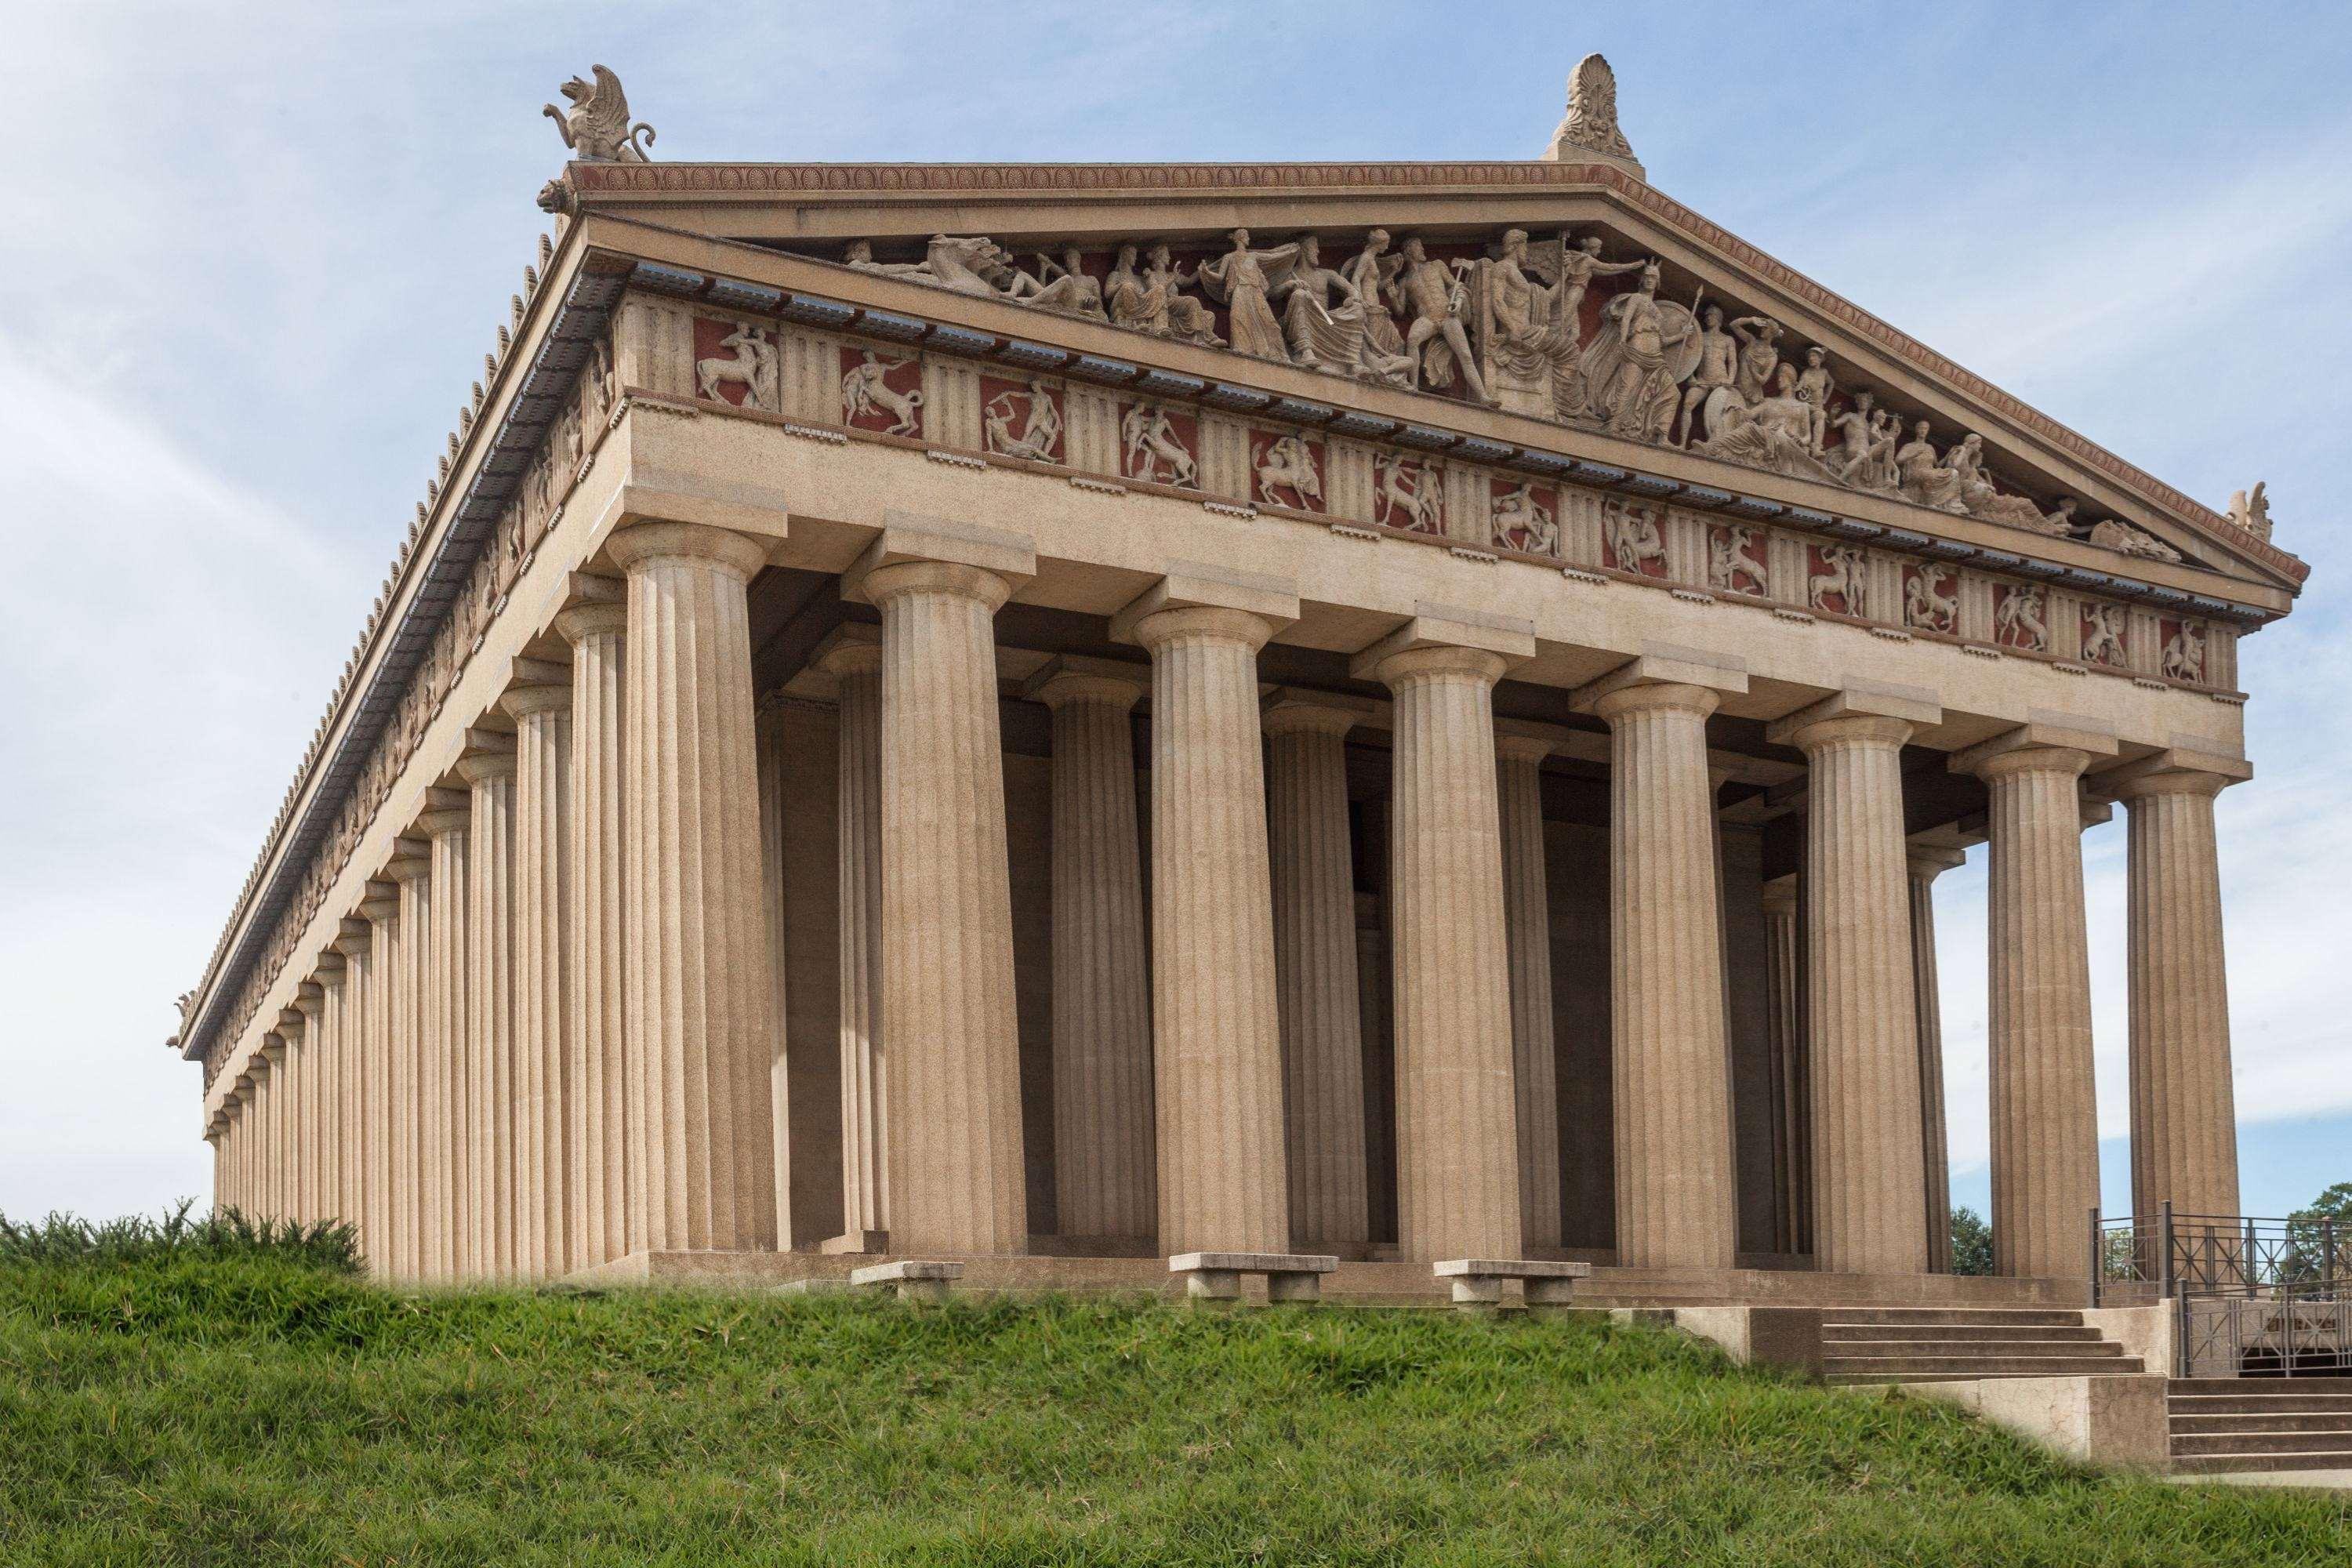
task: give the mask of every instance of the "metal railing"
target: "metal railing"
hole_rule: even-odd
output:
[[[2096,1208],[2090,1211],[2092,1305],[2171,1304],[2176,1313],[2176,1376],[2352,1374],[2352,1227],[2322,1216],[2270,1217],[2177,1214],[2168,1201],[2155,1216],[2104,1217]]]

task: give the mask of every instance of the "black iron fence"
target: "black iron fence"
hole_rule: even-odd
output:
[[[2324,1216],[2266,1217],[2176,1214],[2168,1203],[2154,1216],[2105,1217],[2091,1210],[2091,1296],[2094,1307],[2170,1303],[2175,1312],[2177,1376],[2352,1375],[2352,1226]]]

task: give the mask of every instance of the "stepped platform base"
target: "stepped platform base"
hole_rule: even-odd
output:
[[[1842,1275],[1779,1268],[1619,1268],[1590,1252],[1559,1254],[1559,1260],[1593,1262],[1592,1274],[1577,1284],[1575,1305],[1598,1309],[1763,1306],[1809,1307],[2062,1308],[2078,1305],[2085,1289],[2075,1281],[1952,1277]],[[808,1252],[659,1251],[636,1253],[571,1274],[564,1282],[575,1286],[758,1290],[802,1281],[845,1279],[852,1268],[890,1260],[889,1255]],[[1160,1257],[1071,1257],[1048,1254],[1044,1237],[1037,1251],[1028,1256],[958,1258],[966,1268],[956,1288],[960,1293],[1124,1293],[1177,1297],[1183,1290]],[[1426,1264],[1343,1258],[1334,1272],[1323,1278],[1321,1298],[1328,1304],[1451,1308],[1452,1292]],[[1262,1300],[1263,1284],[1244,1286]]]

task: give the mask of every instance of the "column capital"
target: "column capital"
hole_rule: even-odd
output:
[[[455,771],[470,784],[512,776],[518,767],[517,742],[512,731],[475,726],[467,728],[463,733],[462,747]]]
[[[427,878],[431,873],[430,844],[427,838],[405,836],[396,838],[381,872],[382,879],[396,887]]]
[[[1132,709],[1150,689],[1150,667],[1078,656],[1064,656],[1048,663],[1024,682],[1022,694],[1054,710],[1071,702],[1088,701],[1116,705],[1122,710]]]
[[[1502,721],[1497,721],[1495,747],[1498,758],[1507,761],[1538,763],[1559,750],[1557,741],[1549,736],[1505,730]]]
[[[1571,708],[1609,720],[1621,713],[1658,709],[1685,709],[1706,715],[1715,711],[1724,696],[1746,695],[1749,682],[1743,662],[1733,657],[1696,650],[1662,648],[1643,654],[1570,693]]]
[[[257,1070],[254,1075],[257,1083],[276,1070],[289,1049],[289,1040],[285,1031],[289,1026],[286,1022],[287,1013],[281,1013],[279,1030],[265,1033],[261,1037],[254,1060],[249,1065]],[[294,1014],[293,1035],[299,1038],[301,1022],[300,1015]]]
[[[848,602],[877,604],[893,594],[924,588],[941,589],[988,601],[992,611],[1036,574],[1034,542],[1024,534],[894,510],[886,511],[883,527],[841,580],[840,594]],[[908,567],[927,569],[911,573],[898,570]]]
[[[1762,906],[1768,915],[1794,915],[1798,908],[1799,899],[1798,878],[1792,874],[1766,881],[1762,886]]]
[[[517,720],[569,707],[572,700],[572,669],[567,661],[517,657],[509,662],[508,683],[496,706],[509,717]]]
[[[346,957],[372,951],[374,929],[368,919],[346,916],[339,923],[337,933],[330,944],[334,952]]]
[[[414,824],[414,831],[432,839],[467,830],[470,825],[471,803],[467,791],[441,785],[427,788]]]
[[[2183,794],[2215,795],[2231,784],[2252,778],[2253,769],[2247,760],[2215,752],[2175,746],[2099,773],[2089,781],[2090,787],[2100,794],[2126,803],[2155,795]]]
[[[767,550],[761,540],[707,524],[667,521],[646,521],[628,524],[606,538],[604,552],[625,572],[646,563],[660,560],[685,560],[709,563],[747,582],[766,564]]]
[[[1486,678],[1495,681],[1507,668],[1533,658],[1537,650],[1531,620],[1426,602],[1417,602],[1413,617],[1351,658],[1349,670],[1352,678],[1387,679],[1395,675],[1448,670],[1474,673],[1493,672]],[[1403,656],[1434,654],[1448,657],[1406,659]]]
[[[1802,751],[1844,740],[1879,740],[1900,745],[1918,730],[1941,723],[1942,709],[1927,689],[1859,682],[1772,722],[1767,729],[1767,741]]]
[[[390,879],[388,875],[384,878],[371,880],[363,886],[362,898],[354,907],[359,916],[366,921],[381,924],[396,918],[399,910],[399,887],[396,879]]]
[[[1344,735],[1368,720],[1378,709],[1372,700],[1342,694],[1286,687],[1271,689],[1260,700],[1260,731],[1268,735],[1302,732]]]
[[[1986,781],[2032,772],[2065,772],[2079,775],[2095,756],[2115,756],[2119,745],[2114,736],[2060,719],[2035,720],[1952,754],[1948,763],[1950,772],[1973,774]]]
[[[554,618],[553,626],[558,635],[575,647],[587,637],[626,633],[626,584],[611,576],[576,572],[569,574],[565,603]]]
[[[1287,578],[1195,563],[1171,563],[1165,575],[1111,617],[1111,640],[1151,647],[1168,635],[1172,626],[1212,624],[1203,621],[1163,622],[1150,629],[1145,624],[1174,611],[1213,610],[1247,616],[1258,622],[1261,629],[1251,646],[1258,647],[1298,618],[1300,606],[1295,582]]]
[[[882,636],[881,627],[862,623],[845,623],[833,628],[817,646],[809,661],[811,666],[835,678],[855,675],[878,675],[883,668]]]
[[[312,978],[298,987],[296,1006],[315,1021],[318,1009],[323,1006],[325,992],[328,987],[341,984],[345,977],[345,961],[340,952],[331,950],[320,952],[312,963]]]
[[[1908,878],[1915,881],[1931,883],[1945,871],[1957,868],[1966,862],[1966,851],[1962,848],[1911,843],[1905,846]]]

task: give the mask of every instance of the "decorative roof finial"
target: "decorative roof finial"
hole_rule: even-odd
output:
[[[625,97],[616,76],[604,65],[592,66],[593,84],[575,76],[559,89],[572,106],[568,111],[548,103],[542,113],[556,121],[565,143],[576,160],[585,162],[650,162],[648,149],[656,134],[647,122],[631,123]]]
[[[1634,155],[1618,122],[1616,79],[1605,57],[1596,52],[1584,58],[1569,77],[1566,113],[1543,160],[1557,162],[1602,162],[1615,164],[1640,177],[1645,177],[1643,168]]]

